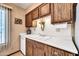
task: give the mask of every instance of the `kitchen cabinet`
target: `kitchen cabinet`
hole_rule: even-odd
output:
[[[32,27],[32,15],[33,14],[29,13],[25,15],[25,26],[28,27]]]
[[[27,47],[26,51],[26,55],[29,56],[43,56],[44,54],[44,45],[39,43],[39,42],[34,41],[29,39],[26,39],[26,49]]]
[[[39,10],[40,9],[36,8],[32,11],[32,19],[35,20],[35,19],[39,18]]]
[[[39,18],[44,17],[48,15],[51,15],[51,24],[61,23],[65,22],[72,23],[74,17],[72,16],[74,16],[73,11],[74,11],[73,8],[74,10],[73,3],[50,3],[52,4],[48,3],[44,3],[42,4],[36,8],[32,10],[32,11],[27,14],[26,13],[25,19],[25,23],[26,27],[32,27],[32,21]]]
[[[52,24],[55,23],[67,22],[72,20],[73,18],[73,4],[71,3],[53,3],[55,4],[51,4],[51,22]]]
[[[39,43],[40,42],[35,42],[34,40],[34,43],[33,48],[34,46],[33,51],[33,55],[36,56],[44,56],[44,45]]]
[[[29,39],[26,39],[26,49],[27,47],[26,52],[27,50],[26,55],[29,56],[73,56],[74,54],[69,52],[55,47],[45,44]]]
[[[53,47],[52,50],[52,55],[55,56],[67,56],[63,53],[67,53],[64,51]]]
[[[33,48],[33,56],[37,56],[38,54],[37,49],[38,51],[37,46],[37,45],[34,41]]]
[[[71,53],[60,49],[52,47],[52,56],[72,56],[75,55]]]
[[[52,47],[48,46],[49,45],[44,45],[44,56],[52,56]]]
[[[26,41],[26,55],[28,56],[32,56],[33,54],[33,41],[28,39]]]
[[[50,14],[50,4],[49,3],[45,3],[39,6],[39,16],[42,17],[47,15]]]

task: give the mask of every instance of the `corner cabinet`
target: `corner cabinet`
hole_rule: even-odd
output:
[[[42,17],[47,15],[50,14],[50,4],[49,3],[45,3],[39,6],[39,17]]]
[[[32,27],[32,15],[33,14],[29,13],[25,15],[25,26],[28,27]]]
[[[51,22],[52,24],[55,23],[67,22],[72,20],[73,18],[73,4],[71,3],[53,3],[55,4],[51,4]]]
[[[74,56],[75,54],[61,49],[55,47],[45,44],[44,44],[40,42],[35,41],[30,39],[26,39],[26,56]]]

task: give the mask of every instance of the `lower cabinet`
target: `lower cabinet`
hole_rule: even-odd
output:
[[[33,54],[33,41],[29,39],[27,39],[26,42],[26,55],[28,56],[32,56]]]
[[[36,41],[30,39],[26,39],[26,55],[29,56],[74,56],[74,54],[66,51],[65,50],[61,50],[61,49],[50,46]]]
[[[44,45],[44,56],[51,56],[52,54],[52,48],[50,46]]]
[[[34,40],[33,51],[33,55],[36,56],[43,56],[44,54],[44,45],[39,43],[40,42],[35,42]]]

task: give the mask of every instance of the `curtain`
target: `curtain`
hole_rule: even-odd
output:
[[[11,24],[10,25],[11,21],[11,9],[10,9],[6,7],[1,4],[0,5],[0,51],[4,50],[10,46],[10,41],[11,43],[10,37],[11,39],[10,35],[12,34],[10,32],[11,28],[10,30]]]

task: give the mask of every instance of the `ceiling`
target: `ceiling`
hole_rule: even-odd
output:
[[[26,9],[34,4],[35,3],[15,3],[13,4],[24,9]]]

